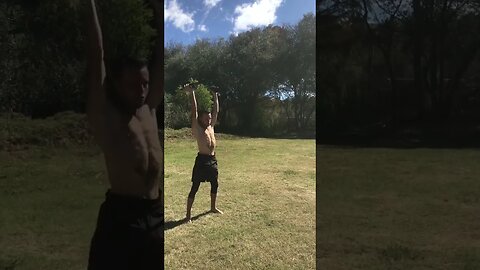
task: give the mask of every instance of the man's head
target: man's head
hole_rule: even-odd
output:
[[[212,124],[211,123],[212,117],[210,112],[206,111],[200,111],[198,114],[198,121],[201,127],[205,128]]]
[[[112,97],[118,102],[120,102],[122,107],[129,110],[137,109],[143,105],[148,94],[149,73],[147,65],[144,61],[130,58],[123,58],[112,62],[109,66],[110,69],[107,76],[109,77],[110,89]]]

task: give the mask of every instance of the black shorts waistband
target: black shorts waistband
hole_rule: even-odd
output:
[[[136,208],[149,208],[162,205],[161,204],[161,197],[159,196],[158,198],[154,199],[141,198],[137,197],[119,194],[113,193],[110,189],[105,193],[106,198],[105,202],[109,204],[115,205],[120,207],[125,206],[123,207]]]
[[[209,159],[207,158],[211,159],[215,159],[215,157],[216,159],[215,154],[214,155],[210,155],[199,153],[197,153],[197,157],[202,158]]]

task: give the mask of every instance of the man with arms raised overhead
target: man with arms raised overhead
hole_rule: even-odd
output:
[[[163,151],[159,140],[156,115],[156,109],[163,97],[163,61],[161,53],[156,55],[151,73],[145,63],[139,60],[121,57],[105,66],[102,33],[98,19],[94,0],[89,0],[87,70],[87,116],[96,140],[104,154],[110,187],[99,211],[96,229],[91,241],[88,269],[163,269],[163,201],[162,196],[163,182]],[[156,13],[159,13],[157,4]]]
[[[191,222],[191,209],[194,201],[195,195],[199,188],[201,182],[209,181],[211,185],[211,212],[222,214],[222,212],[216,206],[216,202],[218,186],[218,176],[217,161],[215,155],[216,140],[214,134],[214,127],[217,121],[217,117],[219,109],[218,93],[214,92],[214,100],[213,111],[212,113],[204,111],[198,112],[197,109],[197,104],[195,96],[195,91],[189,83],[185,88],[190,94],[191,104],[192,134],[196,139],[198,147],[198,152],[192,174],[192,186],[187,201],[187,206],[186,221]]]

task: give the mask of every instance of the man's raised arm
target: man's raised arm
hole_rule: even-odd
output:
[[[212,126],[216,126],[215,125],[217,121],[217,118],[219,110],[219,109],[218,93],[213,91],[214,100],[212,115],[212,119],[211,124]]]
[[[190,91],[191,107],[191,112],[192,128],[196,127],[197,123],[198,124],[197,120],[198,116],[197,105],[195,94],[195,92],[191,86],[189,85],[183,88],[186,89],[189,93]]]
[[[157,30],[157,37],[153,55],[153,62],[149,77],[150,77],[149,93],[146,99],[146,103],[148,104],[151,109],[156,109],[161,102],[163,102],[163,77],[164,79],[163,70],[163,16],[163,7],[159,0],[150,0],[150,3],[154,10],[154,17],[155,23]]]
[[[98,115],[103,108],[105,101],[105,91],[103,87],[105,78],[104,52],[103,49],[102,32],[100,26],[96,10],[95,1],[93,0],[89,0],[90,2],[88,14],[88,18],[87,59],[87,108],[86,108],[88,119],[92,125],[98,118]]]

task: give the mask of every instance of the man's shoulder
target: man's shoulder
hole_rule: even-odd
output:
[[[200,125],[198,123],[194,124],[192,122],[192,128],[191,126],[192,131],[196,132],[200,132],[202,129]]]
[[[137,115],[143,118],[147,118],[149,119],[152,117],[156,117],[156,108],[149,106],[151,105],[145,104],[139,108]]]

